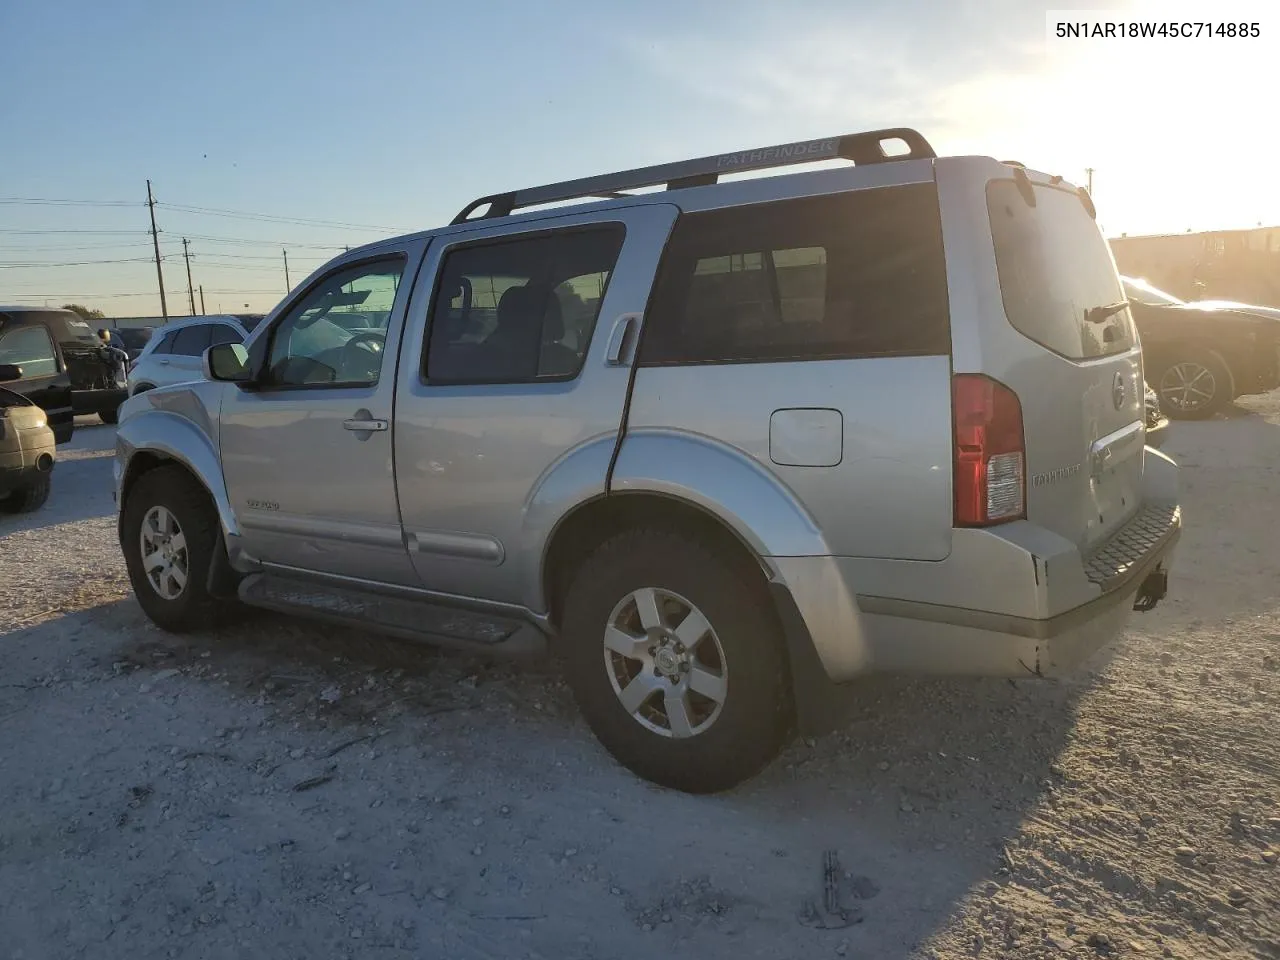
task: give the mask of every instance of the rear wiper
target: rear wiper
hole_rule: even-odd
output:
[[[1085,322],[1096,324],[1104,322],[1130,305],[1127,299],[1111,304],[1085,309]]]

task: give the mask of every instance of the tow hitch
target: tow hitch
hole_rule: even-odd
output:
[[[1140,612],[1147,612],[1154,608],[1167,594],[1167,572],[1162,568],[1157,568],[1143,581],[1135,598],[1133,609]]]

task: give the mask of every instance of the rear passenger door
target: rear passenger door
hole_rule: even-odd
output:
[[[175,332],[169,355],[156,358],[165,367],[164,385],[191,381],[202,378],[202,358],[210,343],[210,333],[212,324],[198,323],[183,328]]]
[[[590,216],[574,215],[512,225],[497,224],[434,240],[413,296],[399,375],[394,430],[398,496],[410,557],[425,587],[445,593],[520,604],[535,603],[537,572],[545,539],[564,507],[603,494],[626,403],[633,347],[661,253],[677,211],[672,205],[656,204]]]

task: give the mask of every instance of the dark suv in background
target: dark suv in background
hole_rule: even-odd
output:
[[[1158,395],[1161,409],[1173,419],[1202,419],[1213,415],[1241,396],[1266,393],[1280,386],[1280,309],[1225,301],[1185,302],[1140,280],[1126,277],[1121,281],[1143,344],[1145,376]]]
[[[72,395],[72,382],[58,333],[62,332],[56,323],[50,324],[51,314],[63,312],[21,307],[0,307],[0,368],[4,368],[4,388],[29,399],[45,410],[49,427],[53,430],[56,442],[61,444],[70,440],[74,430],[74,415]]]
[[[64,438],[54,416],[63,417],[61,407],[64,399],[59,388],[50,385],[60,374],[69,379],[72,410],[67,413],[67,422],[75,414],[97,413],[106,423],[116,423],[118,406],[127,396],[127,391],[116,384],[106,349],[95,327],[70,310],[22,306],[0,307],[0,364],[13,364],[23,368],[23,379],[6,384],[7,388],[30,396],[50,413],[50,422],[61,442],[70,437],[69,425]],[[40,392],[45,399],[36,398],[29,390]],[[28,380],[41,381],[24,388]]]

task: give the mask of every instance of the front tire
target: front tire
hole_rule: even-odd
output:
[[[217,516],[205,490],[181,467],[164,466],[145,473],[133,487],[124,506],[121,530],[121,543],[130,580],[136,596],[145,613],[157,626],[172,633],[185,633],[211,624],[217,617],[219,602],[208,593],[207,584],[210,563],[217,544]]]
[[[1161,364],[1156,379],[1156,389],[1162,410],[1172,419],[1192,420],[1208,418],[1223,409],[1234,399],[1231,374],[1223,358],[1212,350],[1194,349],[1179,353]]]
[[[731,788],[759,772],[782,748],[791,715],[787,666],[776,617],[752,571],[707,548],[701,541],[663,528],[640,528],[617,535],[595,550],[582,565],[565,598],[562,627],[567,678],[580,709],[597,738],[624,766],[653,783],[693,793],[711,793]]]

